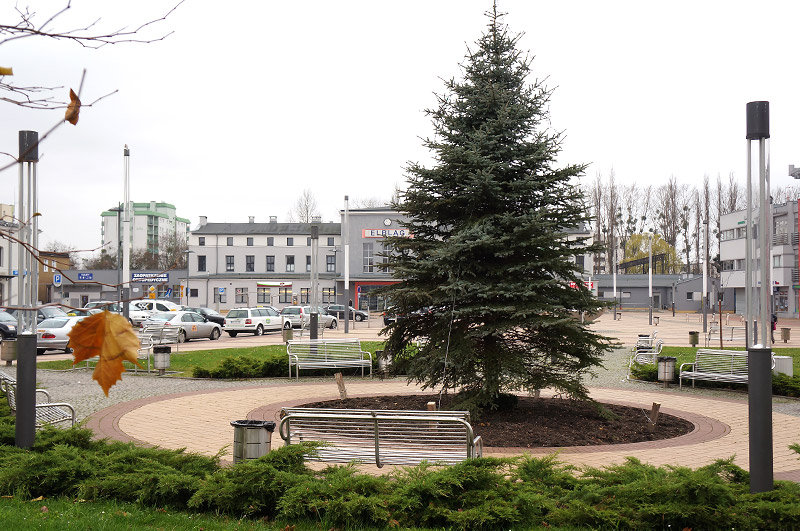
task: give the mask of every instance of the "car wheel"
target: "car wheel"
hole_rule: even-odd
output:
[[[210,340],[215,340],[219,339],[220,335],[220,333],[219,329],[215,328],[213,328],[210,336]]]
[[[292,325],[290,321],[286,321],[284,324],[283,328],[288,330],[292,328]]]
[[[230,332],[227,332],[230,337],[235,337],[237,336],[237,332],[233,331],[228,331]]]
[[[262,325],[259,324],[256,329],[255,331],[255,335],[257,336],[261,336],[263,333],[263,329]]]
[[[43,355],[46,351],[46,349],[40,348],[38,348],[37,351],[37,355]]]
[[[181,330],[178,335],[178,341],[179,343],[183,343],[187,341],[186,331]]]
[[[335,319],[333,319],[330,326],[330,329],[336,329],[338,325],[338,321]]]
[[[360,314],[356,314],[355,317],[355,321],[360,322],[364,320],[364,317]]]
[[[64,353],[69,354],[71,354],[73,351],[73,349],[69,347],[68,347],[64,349]]]

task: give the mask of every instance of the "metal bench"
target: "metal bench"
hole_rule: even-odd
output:
[[[626,379],[630,379],[631,370],[635,364],[650,365],[656,365],[657,359],[661,354],[663,346],[663,340],[658,339],[652,346],[648,347],[638,346],[633,349],[631,357],[629,361],[628,373]]]
[[[744,344],[745,340],[745,326],[739,326],[721,327],[716,324],[712,324],[710,327],[705,340],[705,346],[708,347],[721,341],[726,342],[739,342]]]
[[[299,380],[299,369],[318,369],[360,367],[363,377],[365,368],[369,368],[370,377],[372,377],[372,353],[362,351],[360,340],[356,339],[339,339],[333,340],[317,339],[315,340],[291,340],[287,342],[287,352],[289,360],[289,378],[292,374],[293,366]]]
[[[76,421],[76,416],[74,407],[67,403],[61,403],[51,402],[49,393],[43,389],[36,389],[37,402],[35,405],[35,422],[36,428],[68,421],[74,426]],[[1,383],[3,389],[6,395],[10,409],[16,414],[16,382],[9,378],[4,378]]]
[[[634,350],[638,348],[650,348],[654,345],[658,331],[654,331],[650,334],[638,334],[636,343],[633,348]]]
[[[682,387],[682,382],[684,378],[692,379],[693,388],[696,380],[701,380],[736,383],[748,383],[748,355],[747,351],[697,349],[695,362],[681,364],[679,371],[679,387]],[[692,370],[684,370],[686,366],[691,366]],[[774,369],[774,356],[772,363]]]
[[[304,321],[301,325],[299,332],[299,337],[303,337],[305,331],[311,332],[311,325],[310,320]],[[318,319],[317,323],[317,327],[318,337],[324,337],[324,332],[326,328],[324,324],[324,320]]]
[[[179,338],[182,328],[178,326],[148,325],[143,327],[139,334],[140,342],[144,341],[148,341],[151,346],[170,344],[176,344],[176,353],[179,349],[178,345],[180,344]]]
[[[283,408],[279,432],[286,444],[315,441],[324,443],[310,459],[331,462],[345,463],[354,461],[374,464],[380,467],[387,465],[418,464],[423,461],[444,464],[454,464],[469,458],[481,457],[483,446],[481,436],[475,437],[466,411],[372,410],[345,409]]]

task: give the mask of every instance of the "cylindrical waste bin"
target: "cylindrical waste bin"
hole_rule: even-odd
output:
[[[781,330],[781,340],[785,343],[789,341],[790,339],[790,333],[791,329],[787,327],[782,327]]]
[[[691,346],[697,346],[699,343],[699,332],[697,331],[689,331],[689,341]]]
[[[664,382],[666,384],[674,380],[674,375],[677,358],[665,356],[660,356],[657,358],[658,372],[658,380]]]
[[[5,361],[7,365],[12,365],[12,361],[17,360],[17,342],[14,340],[0,340],[0,360]]]
[[[293,329],[290,325],[290,327],[286,328],[283,329],[283,342],[287,342],[293,339]]]
[[[249,420],[237,420],[230,423],[234,428],[233,461],[235,463],[246,460],[256,459],[264,455],[271,450],[271,436],[277,424],[271,421]]]

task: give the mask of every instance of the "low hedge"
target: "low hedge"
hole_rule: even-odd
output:
[[[556,456],[472,459],[457,465],[435,468],[424,465],[398,469],[382,477],[358,473],[352,466],[331,466],[315,472],[306,466],[305,457],[316,450],[312,445],[292,445],[277,449],[258,459],[223,467],[218,457],[207,457],[179,451],[137,447],[132,444],[93,439],[92,431],[79,428],[61,429],[49,428],[38,432],[32,450],[14,448],[14,422],[7,408],[0,407],[0,495],[26,499],[63,497],[72,499],[128,501],[147,507],[229,515],[238,518],[279,520],[291,524],[309,524],[322,528],[420,528],[488,529],[573,528],[671,529],[697,528],[790,529],[800,521],[800,484],[776,481],[774,491],[750,495],[748,473],[726,459],[695,470],[677,466],[655,467],[630,459],[620,465],[580,470],[556,462]]]
[[[211,369],[195,366],[192,371],[192,376],[196,378],[230,379],[287,377],[289,373],[288,357],[284,355],[260,360],[248,356],[227,357],[216,367]],[[361,369],[326,369],[304,370],[303,375],[312,376],[329,375],[337,372],[361,374]],[[373,355],[373,371],[377,370],[377,361]]]

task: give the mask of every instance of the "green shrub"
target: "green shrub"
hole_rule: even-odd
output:
[[[791,397],[800,397],[800,375],[795,375],[791,377],[785,374],[773,374],[772,384],[773,394]]]
[[[655,382],[658,381],[658,369],[657,365],[649,364],[641,364],[637,362],[634,362],[630,370],[631,377],[638,380]]]

